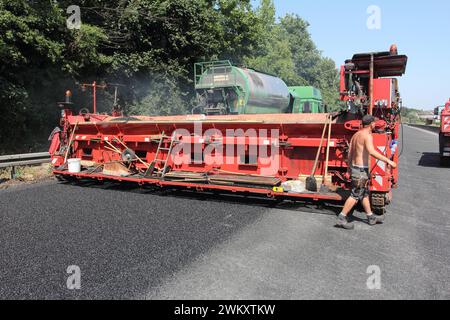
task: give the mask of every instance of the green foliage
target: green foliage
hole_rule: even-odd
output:
[[[58,7],[50,2],[45,6],[41,4],[31,5],[29,1],[20,0],[16,1],[0,1],[0,109],[3,124],[0,128],[1,148],[15,151],[18,144],[27,150],[31,147],[25,144],[31,137],[42,138],[41,131],[43,123],[47,120],[57,121],[57,117],[53,117],[44,106],[50,90],[52,86],[46,81],[50,79],[49,74],[55,77],[59,77],[64,45],[61,40],[65,31],[60,25],[65,21]]]
[[[419,117],[419,113],[424,112],[421,110],[410,108],[403,107],[401,110],[402,121],[405,123],[411,123],[413,124],[420,123],[422,122]]]
[[[277,75],[284,79],[289,86],[304,85],[311,85],[321,89],[326,104],[333,109],[338,109],[339,91],[339,74],[335,64],[331,59],[323,57],[321,53],[316,47],[308,31],[309,24],[297,15],[287,15],[280,19],[280,23],[276,23],[275,14],[272,0],[263,0],[257,12],[260,16],[260,18],[265,24],[264,32],[261,38],[261,48],[257,55],[247,57],[246,64],[260,70]]]
[[[89,95],[80,98],[81,93],[76,90],[76,83],[96,80],[123,84],[127,88],[121,89],[120,104],[128,114],[187,114],[195,104],[192,78],[194,62],[217,59],[230,59],[237,64],[243,64],[281,77],[290,85],[311,84],[322,89],[326,103],[333,104],[337,96],[337,74],[333,60],[322,57],[312,41],[307,29],[309,25],[298,16],[289,15],[276,22],[273,0],[262,0],[259,7],[253,8],[251,0],[81,0],[75,2],[80,6],[82,25],[81,30],[69,30],[66,26],[67,8],[74,3],[70,0],[51,1],[0,0],[0,111],[4,125],[0,126],[0,152],[33,151],[42,149],[35,141],[45,142],[47,135],[58,122],[59,113],[54,104],[62,98],[65,89],[72,88],[75,92],[75,98],[83,108],[89,104]],[[111,92],[101,93],[100,111],[109,111],[112,98]]]
[[[112,58],[104,54],[100,50],[100,46],[103,41],[107,41],[108,37],[101,28],[91,25],[83,24],[80,30],[75,30],[71,32],[69,40],[70,40],[64,55],[64,59],[63,70],[67,72],[68,74],[79,77],[85,74],[90,74],[95,73],[96,70],[102,70],[112,63]]]
[[[177,84],[169,81],[161,77],[156,77],[146,82],[143,81],[134,88],[136,93],[137,92],[142,94],[134,97],[132,105],[128,109],[131,114],[144,115],[164,115],[185,114],[188,110],[185,106],[190,104],[186,99],[187,94],[182,92]]]
[[[292,86],[297,85],[303,85],[307,82],[299,76],[295,71],[295,65],[290,45],[287,39],[287,33],[280,25],[274,25],[270,32],[270,38],[264,41],[264,48],[261,55],[246,57],[245,64],[252,68],[271,74],[275,75],[283,79],[287,84]]]

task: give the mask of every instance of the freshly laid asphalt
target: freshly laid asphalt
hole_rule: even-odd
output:
[[[337,208],[287,204],[276,205],[262,200],[173,192],[163,193],[124,186],[85,184],[81,186],[51,182],[0,190],[0,299],[286,299],[450,299],[450,168],[439,168],[438,135],[405,126],[405,144],[400,166],[400,184],[393,203],[389,208],[386,223],[372,228],[367,225],[362,214],[355,212],[355,231],[345,231],[334,227]],[[81,290],[67,289],[67,268],[72,265],[79,266],[81,273]],[[380,268],[381,289],[370,290],[367,285],[369,265]]]

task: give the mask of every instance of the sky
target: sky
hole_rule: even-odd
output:
[[[409,58],[406,74],[399,81],[400,91],[403,98],[404,106],[409,107],[429,110],[444,104],[450,97],[450,1],[444,0],[411,1],[401,0],[342,0],[338,1],[328,0],[274,0],[278,18],[288,13],[294,13],[299,15],[310,23],[310,33],[318,48],[322,51],[323,55],[332,58],[339,67],[355,53],[383,51],[388,51],[391,44],[397,44],[400,54],[406,54]],[[380,28],[369,29],[367,25],[368,20],[373,21],[373,10],[368,14],[368,8],[373,5],[377,6],[380,10]]]

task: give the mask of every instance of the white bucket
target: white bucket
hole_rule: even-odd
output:
[[[69,173],[80,173],[81,171],[81,159],[68,159],[68,169]]]

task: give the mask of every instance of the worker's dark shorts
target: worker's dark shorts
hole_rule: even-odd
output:
[[[356,200],[360,201],[369,196],[368,184],[369,176],[369,172],[368,168],[364,168],[360,167],[352,166],[351,169],[352,188],[351,197]]]

